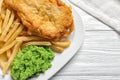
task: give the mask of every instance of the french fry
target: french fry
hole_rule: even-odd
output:
[[[13,51],[10,58],[9,59],[4,70],[3,71],[4,75],[5,74],[7,73],[10,66],[12,62],[17,54],[19,50],[20,45],[21,47],[22,41],[21,41],[17,42],[17,43],[14,47]]]
[[[5,47],[1,48],[0,51],[0,55],[4,53],[4,52],[8,50],[16,44],[16,41],[13,41],[13,42]]]
[[[0,12],[1,14],[2,6],[3,0],[0,0]]]
[[[5,42],[8,41],[8,40],[12,35],[18,27],[20,23],[15,22],[12,26],[14,27],[9,31],[9,32],[5,38],[4,40]]]
[[[5,61],[0,61],[0,64],[2,69],[3,75],[7,74],[4,72],[6,68],[7,62]]]
[[[20,20],[17,18],[18,19],[14,20],[13,25],[18,24],[20,24]],[[14,26],[11,26],[12,29]]]
[[[0,65],[3,71],[5,69],[8,58],[7,59],[6,53],[2,54],[0,56]]]
[[[6,56],[6,51],[5,53],[0,55],[0,61],[7,61],[8,59]]]
[[[11,49],[7,50],[6,55],[8,59],[10,58],[11,54],[11,50],[9,50]]]
[[[2,30],[4,30],[7,25],[7,23],[8,23],[11,12],[11,11],[7,9],[6,12],[5,19],[3,23]]]
[[[2,11],[1,15],[1,19],[4,20],[5,19],[5,15]]]
[[[45,41],[45,39],[37,36],[20,36],[22,37],[17,37],[16,40],[29,41],[35,41],[39,40],[40,41]]]
[[[31,42],[28,42],[23,44],[23,48],[24,46],[33,45],[39,45],[46,46],[50,46],[52,44],[50,42],[44,41],[35,41]]]
[[[8,23],[4,29],[4,30],[0,38],[0,40],[3,40],[5,38],[8,31],[13,22],[14,18],[14,13],[12,11],[11,16]]]
[[[0,50],[2,48],[5,43],[6,42],[0,41]]]
[[[2,20],[0,20],[0,35],[2,32]]]
[[[53,45],[50,46],[52,50],[56,52],[61,53],[64,51],[64,48]]]
[[[14,32],[10,39],[6,42],[4,46],[6,46],[11,43],[11,42],[15,40],[15,38],[19,35],[23,28],[23,25],[20,25],[18,29]]]
[[[0,15],[1,14],[2,21],[3,20],[5,20],[6,14],[6,8],[2,7],[1,11]]]
[[[70,41],[68,40],[64,41],[62,41],[52,42],[52,44],[60,47],[65,48],[69,47],[70,43]]]

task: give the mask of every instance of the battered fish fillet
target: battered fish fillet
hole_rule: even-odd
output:
[[[48,39],[53,40],[58,40],[63,37],[67,37],[73,30],[74,26],[73,25],[73,20],[71,8],[69,7],[64,3],[59,0],[4,0],[4,3],[10,8],[14,10],[15,10],[15,11],[20,18],[22,22],[26,27],[35,32],[41,36]]]

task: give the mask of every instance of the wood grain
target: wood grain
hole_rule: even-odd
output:
[[[55,77],[51,80],[119,80],[120,78],[119,76],[57,76],[59,77]]]
[[[85,38],[84,43],[81,49],[79,49],[79,50],[72,60],[62,69],[54,76],[49,80],[120,80],[120,45],[120,34],[118,34],[113,30],[109,27],[99,21],[91,16],[87,14],[81,10],[75,7],[74,7],[82,18],[85,29]]]

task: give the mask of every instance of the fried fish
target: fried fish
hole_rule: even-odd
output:
[[[73,31],[74,27],[73,18],[71,8],[61,1],[59,0],[4,0],[4,2],[7,6],[15,11],[21,20],[24,25],[29,29],[34,32],[43,37],[50,40],[58,40],[62,38],[62,37],[66,37]]]

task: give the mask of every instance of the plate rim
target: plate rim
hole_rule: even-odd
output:
[[[80,49],[83,44],[85,35],[85,32],[82,19],[81,17],[76,10],[72,7],[72,10],[74,14],[75,12],[76,16],[79,16],[79,20],[77,21],[80,21],[81,26],[80,24],[82,31],[81,29],[82,33],[81,31],[82,35],[82,37],[81,38],[83,39],[78,38],[81,40],[81,41],[78,46],[79,46],[75,51],[74,49],[74,54],[70,57],[68,57],[70,58],[63,63],[65,64],[61,66],[63,67],[61,67],[55,71],[54,72],[53,70],[54,74],[50,75],[45,78],[43,78],[39,76],[37,79],[37,80],[46,80],[50,79],[64,67],[68,64],[67,63],[71,61],[71,60],[75,55],[75,53],[76,55],[79,49]],[[70,4],[68,2],[65,3]],[[77,31],[77,32],[81,33],[78,31]],[[53,67],[52,65],[51,69]],[[74,16],[74,15],[73,14],[73,16]],[[80,28],[79,27],[79,29],[80,29]],[[75,35],[74,34],[74,36],[75,36]],[[68,47],[68,49],[69,49],[69,48]],[[63,54],[63,53],[62,52],[62,54]],[[61,54],[60,53],[60,55],[61,55]],[[42,78],[43,79],[41,79],[41,78]]]
[[[81,40],[79,44],[77,44],[77,49],[73,51],[70,51],[74,53],[70,54],[73,56],[69,56],[65,62],[63,63],[65,64],[60,65],[61,67],[60,66],[58,70],[57,68],[55,72],[54,70],[52,74],[47,76],[46,78],[46,75],[43,79],[43,77],[39,77],[43,74],[40,74],[37,78],[33,79],[28,79],[31,80],[46,80],[50,79],[64,67],[68,64],[75,55],[75,53],[76,55],[79,49],[80,49],[83,44],[85,35],[85,31],[82,19],[81,17],[75,9],[73,6],[72,9],[73,13],[77,14],[72,16],[76,16],[80,18],[76,21],[81,23],[78,24],[80,24],[80,28],[76,27],[79,29],[77,31],[75,27],[74,33],[82,33],[81,37],[77,38],[78,40],[75,41]],[[6,80],[10,79],[11,74],[9,73],[4,80]],[[65,0],[63,1],[69,5],[70,3],[67,1]],[[72,36],[75,37],[73,39],[76,39],[76,35]],[[74,45],[72,46],[76,45],[72,43],[72,42],[70,43]],[[64,54],[64,52],[61,54],[60,55]],[[79,30],[81,31],[83,32],[79,32]],[[82,30],[80,30],[81,27]],[[66,49],[69,50],[69,49],[70,48]],[[51,69],[53,67],[52,65]],[[76,19],[74,21],[77,19],[73,18]],[[73,41],[74,41],[75,40],[73,40]],[[67,52],[67,51],[66,50],[66,52]],[[43,75],[43,76],[44,76],[45,75]]]

